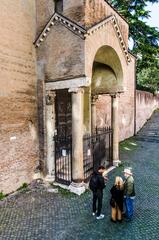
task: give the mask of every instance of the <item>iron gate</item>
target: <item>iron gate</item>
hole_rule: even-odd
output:
[[[89,179],[90,176],[94,170],[97,170],[100,165],[102,165],[106,167],[106,168],[112,165],[112,129],[109,127],[105,128],[96,128],[96,133],[92,135],[85,135],[83,139],[83,148],[84,152],[83,156],[84,164],[84,178],[85,180]]]
[[[83,152],[84,180],[87,181],[91,175],[94,170],[97,170],[100,165],[104,165],[106,167],[112,165],[112,129],[108,128],[97,128],[96,130],[96,134],[92,135],[85,135],[83,138]],[[71,183],[72,179],[72,136],[59,137],[58,135],[54,137],[55,145],[55,180],[58,182],[68,185]]]
[[[55,178],[56,182],[62,183],[68,185],[71,183],[72,177],[72,136],[62,137],[56,136],[54,137],[55,145]]]
[[[54,138],[55,144],[55,179],[56,181],[64,184],[69,185],[72,179],[72,136],[69,135],[72,131],[72,126],[71,95],[66,88],[61,90],[57,90],[56,93],[56,126],[57,134]]]
[[[72,180],[72,136],[70,135],[72,131],[72,126],[71,95],[67,89],[56,90],[56,99],[55,103],[56,113],[56,124],[57,134],[54,138],[55,148],[55,181],[62,183],[69,185]],[[84,179],[86,180],[89,178],[93,171],[97,169],[99,165],[103,165],[107,167],[112,164],[112,130],[109,126],[108,128],[96,128],[96,132],[92,135],[88,135],[84,136],[83,141],[83,151]]]

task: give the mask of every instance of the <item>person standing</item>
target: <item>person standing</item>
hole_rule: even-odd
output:
[[[93,203],[92,205],[93,211],[92,215],[95,216],[96,214],[96,219],[99,220],[104,218],[104,214],[101,214],[102,204],[103,194],[103,190],[105,187],[105,182],[104,178],[102,174],[105,172],[105,168],[102,166],[100,166],[97,171],[94,171],[91,177],[89,184],[89,186],[93,193]],[[98,205],[98,206],[95,205],[99,204]],[[96,211],[97,209],[97,213]]]
[[[134,207],[133,206],[134,202],[135,194],[134,179],[132,175],[133,175],[131,169],[129,168],[125,168],[124,171],[124,175],[126,179],[124,183],[124,198],[125,212],[125,216],[126,220],[130,221],[132,219],[134,211]]]
[[[124,191],[124,183],[122,178],[118,176],[115,179],[115,183],[111,189],[111,191],[110,189],[111,195],[110,204],[112,208],[111,215],[111,221],[115,223],[117,221],[122,222],[123,203]]]

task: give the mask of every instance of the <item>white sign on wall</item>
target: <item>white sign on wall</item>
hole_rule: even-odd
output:
[[[67,154],[66,149],[62,149],[62,156],[65,157],[66,157]]]

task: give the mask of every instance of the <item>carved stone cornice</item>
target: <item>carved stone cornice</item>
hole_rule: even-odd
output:
[[[115,16],[112,18],[112,22],[118,38],[121,46],[124,53],[124,55],[126,59],[126,60],[129,64],[131,61],[130,56],[129,58],[129,53],[127,47],[125,43],[122,35],[118,24],[116,19]]]
[[[60,14],[55,12],[52,16],[48,23],[46,25],[41,33],[34,43],[37,48],[40,46],[45,39],[49,33],[51,29],[55,24],[57,22],[64,26],[69,30],[80,37],[80,38],[84,39],[90,36],[96,32],[102,29],[106,26],[108,22],[111,22],[113,26],[120,44],[127,63],[130,63],[131,61],[127,47],[125,43],[121,32],[117,21],[115,15],[111,15],[87,29],[79,25],[71,20]]]
[[[90,86],[91,82],[91,79],[87,77],[83,76],[83,77],[74,78],[72,79],[62,80],[58,81],[46,82],[46,90],[51,90],[62,89],[66,89],[73,88],[74,89],[82,87],[86,87]]]
[[[73,93],[80,93],[84,94],[84,89],[82,88],[78,88],[72,87],[70,88],[69,88],[68,92]]]
[[[39,47],[41,44],[45,39],[49,33],[51,29],[55,24],[57,22],[58,22],[63,25],[68,29],[77,35],[82,38],[84,38],[84,33],[85,35],[86,31],[82,26],[80,26],[71,20],[70,20],[67,18],[58,13],[55,12],[52,16],[48,23],[46,25],[41,33],[38,37],[34,44],[35,44],[35,47]]]

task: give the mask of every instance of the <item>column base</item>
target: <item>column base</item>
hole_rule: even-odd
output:
[[[121,163],[121,161],[119,160],[113,160],[113,166],[118,167]]]
[[[43,179],[43,173],[40,171],[36,171],[38,172],[35,172],[33,176],[33,180],[42,179]]]
[[[79,183],[71,182],[71,184],[69,186],[69,191],[74,193],[78,195],[80,195],[85,192],[86,188],[84,182]]]
[[[55,176],[51,175],[47,175],[45,178],[45,181],[51,183],[55,181]]]

